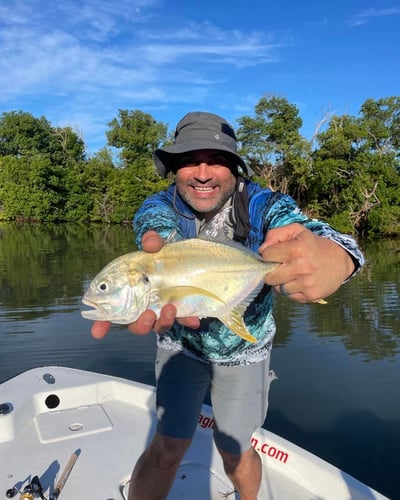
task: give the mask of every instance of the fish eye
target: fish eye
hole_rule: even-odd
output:
[[[100,284],[98,288],[99,288],[99,290],[103,291],[103,292],[107,290],[107,288],[108,288],[106,283],[104,282]]]

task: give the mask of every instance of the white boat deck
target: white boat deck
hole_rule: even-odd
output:
[[[122,500],[127,497],[128,483],[132,468],[151,437],[154,425],[154,393],[151,387],[131,381],[94,373],[59,367],[45,367],[30,370],[0,385],[0,495],[16,486],[21,492],[35,474],[39,477],[46,499],[54,490],[55,485],[72,454],[78,450],[79,456],[60,495],[61,500]],[[253,435],[253,445],[259,452],[264,464],[263,481],[259,499],[290,500],[359,500],[386,499],[383,496],[334,467],[287,441],[265,430]],[[195,438],[180,467],[169,499],[182,500],[235,499],[232,485],[224,473],[219,456],[212,442],[212,416],[209,407],[204,405]]]

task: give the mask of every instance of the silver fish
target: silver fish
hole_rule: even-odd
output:
[[[144,310],[151,309],[159,316],[161,308],[166,304],[171,303],[177,307],[177,317],[197,316],[201,318],[208,317],[217,318],[233,332],[249,342],[257,341],[248,331],[243,320],[243,314],[262,288],[265,275],[275,269],[280,263],[265,262],[256,254],[239,245],[211,241],[195,238],[165,244],[159,252],[153,253],[138,251],[126,254],[117,258],[104,267],[91,283],[83,298],[82,302],[94,309],[82,311],[83,318],[126,324],[134,322]]]

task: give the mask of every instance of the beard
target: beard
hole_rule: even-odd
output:
[[[201,188],[207,188],[207,185],[203,185],[190,183],[184,183],[177,180],[176,184],[177,190],[182,199],[197,213],[208,219],[215,215],[220,209],[224,207],[226,203],[234,194],[236,185],[236,180],[234,177],[231,184],[222,188],[221,185],[216,185],[210,186],[214,189],[218,188],[219,190],[216,195],[209,198],[196,197],[194,190],[196,187]]]

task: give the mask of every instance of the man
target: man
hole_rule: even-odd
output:
[[[171,304],[165,306],[158,320],[152,310],[145,311],[129,329],[135,334],[146,334],[153,330],[157,333],[157,354],[156,365],[158,426],[152,442],[139,459],[132,474],[129,500],[151,500],[166,498],[174,480],[177,469],[193,438],[205,392],[210,389],[215,424],[214,440],[223,460],[225,470],[242,500],[256,500],[261,480],[261,463],[258,454],[250,445],[251,434],[263,424],[267,412],[269,381],[269,359],[275,328],[272,312],[272,288],[298,302],[313,302],[330,295],[362,265],[363,257],[353,239],[336,232],[326,224],[304,216],[290,197],[264,189],[241,176],[249,173],[244,161],[238,156],[236,139],[233,129],[223,118],[210,113],[194,112],[186,115],[177,125],[174,144],[157,150],[154,157],[157,170],[163,177],[169,172],[175,173],[175,181],[167,191],[150,196],[135,215],[134,226],[138,246],[149,252],[159,251],[167,238],[183,239],[203,235],[211,238],[217,231],[259,253],[265,261],[282,262],[280,266],[265,277],[266,284],[245,313],[246,326],[258,342],[251,344],[233,334],[217,320],[212,318],[175,318],[176,308]],[[93,336],[101,339],[107,332],[109,323],[96,322],[92,329]]]

